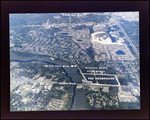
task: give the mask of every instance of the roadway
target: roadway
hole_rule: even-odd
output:
[[[119,23],[120,22],[116,22],[116,23],[121,29],[128,41],[134,50],[138,58],[139,58],[139,52],[138,51],[128,36],[122,27]]]
[[[82,83],[78,83],[64,82],[58,82],[52,81],[42,80],[38,80],[26,79],[16,78],[12,78],[12,80],[20,81],[18,82],[19,84],[16,85],[18,85],[21,83],[29,82],[34,83],[50,83],[51,85],[55,84],[64,85],[72,85],[87,86],[98,86],[113,87],[119,87],[123,88],[121,87],[128,88],[134,88],[132,87],[137,88],[139,88],[139,86],[121,86],[120,83],[118,85],[108,84],[101,84],[95,83],[89,84],[88,82]]]

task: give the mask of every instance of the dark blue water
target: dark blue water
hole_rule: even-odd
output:
[[[45,61],[38,60],[34,59],[25,61],[21,60],[11,60],[9,61],[16,62],[28,62],[37,61],[42,62],[53,65],[57,65],[57,64]],[[73,91],[74,93],[72,97],[72,101],[71,106],[69,110],[72,108],[74,102],[74,98],[76,93],[75,88],[76,90],[76,85],[73,87]],[[66,76],[70,79],[72,83],[74,83],[71,77],[69,76],[68,75],[68,74],[64,68],[60,67],[58,68],[62,69],[65,74],[65,76]]]
[[[109,34],[109,33],[111,30],[110,26],[109,28],[108,26],[108,31],[105,32],[108,33],[110,37],[112,41],[112,42],[116,42],[116,39]]]
[[[125,55],[125,54],[122,50],[118,50],[116,53],[116,54]]]
[[[60,33],[63,35],[68,35],[68,33]]]
[[[78,39],[77,39],[77,41],[83,41]]]
[[[116,42],[116,39],[109,34],[110,38],[111,38],[112,42]]]
[[[76,93],[75,88],[76,90],[76,84],[73,88],[74,93],[72,97],[71,107],[69,109],[70,111],[72,107],[74,102],[74,98]]]

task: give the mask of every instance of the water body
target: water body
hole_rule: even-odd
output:
[[[72,97],[72,100],[71,105],[69,109],[70,110],[71,110],[74,103],[74,98],[76,94],[76,91],[75,90],[77,85],[76,84],[73,88],[74,93]]]
[[[83,41],[78,39],[77,39],[77,41]]]
[[[60,33],[63,35],[68,35],[68,33]]]
[[[88,110],[92,108],[90,106],[87,102],[87,100],[86,95],[88,91],[89,93],[89,90],[82,89],[78,89],[77,87],[76,92],[76,96],[74,98],[74,103],[71,110]]]
[[[52,60],[48,57],[40,57],[36,56],[30,57],[22,57],[17,55],[10,51],[10,59],[13,60],[28,61],[36,60],[42,62],[42,61],[46,63],[47,61],[48,64],[52,63],[56,65],[62,65],[60,66],[65,65],[69,65],[70,67],[70,63],[65,61],[59,60],[54,59],[56,60]],[[71,67],[73,68],[67,67],[61,67],[67,72],[68,76],[70,76],[71,77],[73,82],[80,83],[82,83],[82,77],[79,75],[77,73],[78,68],[76,67]]]
[[[125,55],[125,54],[122,50],[118,50],[116,53],[116,54],[121,55]]]
[[[109,33],[111,30],[110,26],[109,28],[108,26],[108,31],[105,32],[108,33],[110,37],[112,41],[112,42],[116,42],[116,39],[109,34]]]

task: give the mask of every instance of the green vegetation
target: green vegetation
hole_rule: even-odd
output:
[[[69,90],[73,88],[72,87],[71,85],[67,85],[63,88],[67,91]]]
[[[126,43],[128,46],[133,55],[135,55],[136,54],[133,48],[130,44],[131,43],[126,42]]]
[[[90,103],[90,101],[87,97],[86,100],[87,101],[85,101],[87,109],[89,109],[89,111],[92,107]]]
[[[132,103],[124,102],[119,102],[119,109],[140,109],[140,102],[136,103]]]
[[[51,29],[42,29],[42,33],[43,31],[45,35],[48,36],[50,33],[50,35],[54,35],[54,33],[61,31],[59,28],[52,27]]]
[[[91,22],[100,23],[108,22],[108,20],[109,20],[111,16],[109,15],[102,15],[98,16],[100,15],[88,14],[86,20],[87,22]]]
[[[24,97],[28,97],[27,96],[30,98],[34,95],[32,94],[34,93],[30,92]]]
[[[139,21],[134,21],[130,22],[132,21],[127,21],[122,19],[121,21],[120,19],[121,25],[122,26],[124,30],[127,34],[135,46],[139,44]]]
[[[26,57],[36,57],[34,56],[41,57],[51,57],[49,55],[45,55],[35,54],[26,52],[14,51],[10,51],[12,52],[19,56]]]
[[[42,92],[42,89],[37,95],[36,93],[34,97],[35,99],[36,100],[41,96]]]
[[[56,91],[52,91],[52,95],[54,95],[53,98],[58,99],[62,99],[62,98],[65,94],[65,92],[61,90],[54,90]]]
[[[116,71],[114,67],[108,67],[106,70],[106,74],[116,74],[117,70]]]
[[[10,111],[19,111],[16,109],[18,109],[16,105],[14,105],[10,104]]]
[[[41,111],[48,110],[44,107],[40,107],[42,108],[39,108],[39,112],[41,109]]]
[[[87,26],[85,25],[79,25],[81,26],[76,26],[71,29],[77,30],[81,30],[87,28]]]
[[[64,110],[69,110],[71,106],[72,99],[72,95],[74,94],[69,93],[68,96],[67,100],[69,100],[65,102],[67,102],[63,109]]]
[[[124,33],[123,32],[119,32],[120,37],[125,37]]]
[[[119,81],[121,85],[128,85],[128,82],[131,82],[131,79],[126,75],[117,75]]]
[[[121,28],[117,25],[113,25],[114,28],[118,30]]]
[[[118,87],[109,87],[109,94],[112,96],[116,95],[114,96],[118,95]]]
[[[14,101],[20,101],[22,98],[22,96],[15,93],[12,93],[11,91],[10,97],[11,99],[10,100],[11,102],[14,98]]]
[[[15,51],[11,51],[14,53],[19,56],[26,57],[33,57],[37,55],[34,54],[25,52]]]

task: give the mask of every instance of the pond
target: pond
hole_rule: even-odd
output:
[[[77,41],[83,41],[78,39],[77,39]]]
[[[121,55],[125,55],[125,54],[122,50],[118,50],[116,53],[116,54]]]
[[[60,33],[63,35],[68,35],[68,33]]]

